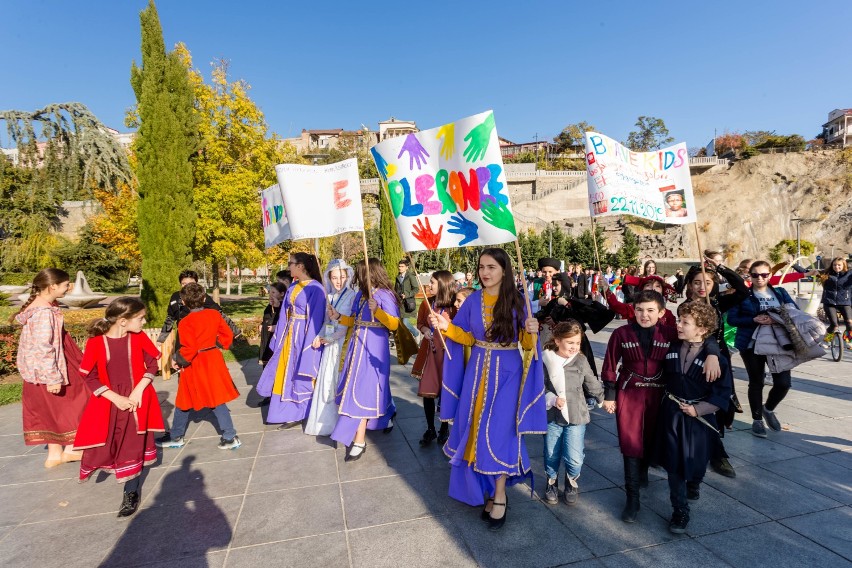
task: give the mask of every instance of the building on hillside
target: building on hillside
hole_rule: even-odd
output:
[[[128,150],[131,146],[136,136],[136,132],[122,133],[105,125],[104,130],[109,133],[124,150]],[[20,162],[20,154],[18,148],[0,148],[0,153],[6,156],[16,167]],[[38,161],[35,166],[40,167],[43,165],[45,152],[48,146],[47,141],[37,141],[36,146]]]
[[[415,121],[398,120],[392,116],[387,120],[379,122],[379,132],[378,141],[382,141],[391,138],[417,132],[418,130]]]
[[[524,153],[537,153],[542,157],[547,155],[550,144],[545,140],[522,143],[515,143],[503,138],[499,138],[501,153],[504,160],[513,158]]]
[[[281,142],[291,144],[301,154],[308,156],[315,154],[322,154],[330,150],[339,148],[362,149],[368,149],[378,141],[378,133],[365,128],[361,130],[345,130],[341,128],[329,129],[319,129],[311,130],[303,129],[299,137],[287,138]]]
[[[841,144],[843,147],[852,146],[852,109],[835,109],[829,113],[827,122],[822,125],[823,131],[823,137],[825,144]]]
[[[17,148],[0,148],[0,153],[10,160],[13,166],[17,166],[19,162],[19,152]]]

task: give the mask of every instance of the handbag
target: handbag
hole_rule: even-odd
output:
[[[403,299],[403,304],[404,310],[406,313],[415,311],[416,307],[416,302],[415,298],[411,297],[407,297]]]

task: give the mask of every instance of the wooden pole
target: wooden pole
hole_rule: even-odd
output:
[[[697,220],[694,225],[697,247],[698,247],[699,255],[698,254],[700,268],[702,273],[702,285],[705,286],[705,299],[708,304],[710,304],[710,295],[711,289],[707,289],[706,286],[707,277],[704,264],[704,253],[701,244]]]
[[[429,310],[430,314],[434,315],[435,313],[432,307],[423,285],[419,277],[419,273],[415,265],[414,254],[406,252],[411,260],[411,267],[414,272],[416,278],[420,289]],[[448,359],[452,360],[451,355],[447,347],[443,336],[441,332],[438,328],[434,328],[437,333]]]
[[[519,241],[517,239],[513,242],[515,243],[515,248],[518,261],[519,270],[522,277],[522,281],[524,286],[524,294],[525,302],[528,314],[528,317],[535,317],[532,313],[530,300],[526,283],[525,271],[524,269]],[[534,357],[538,359],[537,351],[534,347],[533,353]],[[538,342],[538,334],[534,334],[534,338],[536,343]]]
[[[365,258],[365,271],[367,282],[367,294],[368,300],[371,299],[372,289],[370,273],[370,267],[369,256],[367,246],[366,236],[366,232],[362,230],[362,241]],[[371,322],[373,316],[371,311]]]
[[[591,216],[593,242],[595,258],[597,265],[598,272],[602,270],[599,256],[597,243],[596,236],[596,224],[594,216]]]

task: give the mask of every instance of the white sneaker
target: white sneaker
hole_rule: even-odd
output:
[[[773,379],[771,373],[767,371],[764,376],[763,384],[766,386],[773,386],[774,384]]]

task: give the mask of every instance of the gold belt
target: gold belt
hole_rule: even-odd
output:
[[[475,345],[488,349],[497,350],[518,350],[518,343],[513,343],[506,345],[500,343],[483,341],[479,340],[475,340]]]
[[[384,325],[379,322],[366,321],[358,319],[355,320],[355,324],[356,326],[367,327],[384,327]]]
[[[296,314],[288,314],[288,319],[293,319],[304,320],[306,319],[306,315]]]

